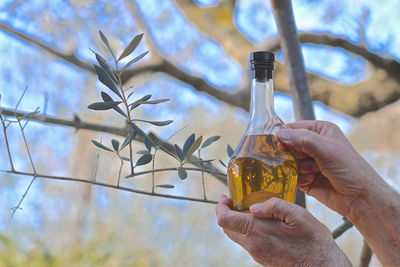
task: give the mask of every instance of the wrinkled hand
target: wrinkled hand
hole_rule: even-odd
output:
[[[283,149],[294,151],[297,153],[297,158],[299,170],[298,187],[306,193],[316,198],[330,208],[347,217],[352,210],[356,200],[362,197],[366,187],[370,187],[374,183],[373,178],[378,176],[372,168],[354,149],[341,131],[335,124],[323,121],[299,121],[287,125],[288,129],[283,129],[277,132],[278,145]]]
[[[265,266],[351,266],[347,258],[335,243],[328,228],[315,219],[308,211],[296,205],[277,198],[272,198],[262,203],[254,205],[250,207],[250,213],[243,213],[235,211],[231,209],[231,199],[225,196],[222,196],[216,208],[216,212],[218,219],[218,223],[229,237],[231,239],[246,249],[257,262]]]

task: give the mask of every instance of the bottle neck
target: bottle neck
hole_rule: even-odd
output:
[[[261,78],[256,75],[252,75],[251,94],[250,121],[248,127],[246,131],[247,134],[265,134],[269,133],[270,125],[274,123],[276,115],[274,108],[274,96],[272,74],[271,70],[271,74],[268,78],[267,76]]]

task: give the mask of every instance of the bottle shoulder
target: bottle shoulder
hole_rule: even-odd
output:
[[[253,135],[244,135],[239,143],[230,160],[229,165],[236,160],[245,158],[252,159],[260,161],[269,165],[277,165],[281,164],[285,162],[291,162],[297,166],[296,160],[292,154],[288,152],[279,149],[274,139],[274,135],[270,134],[258,135]]]

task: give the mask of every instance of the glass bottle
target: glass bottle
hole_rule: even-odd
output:
[[[233,201],[233,209],[240,211],[247,211],[252,204],[263,202],[272,197],[277,197],[293,203],[295,198],[297,179],[298,174],[296,161],[293,155],[278,148],[274,138],[274,134],[285,125],[277,115],[274,109],[273,84],[274,54],[270,52],[262,51],[250,53],[251,72],[252,76],[250,118],[248,126],[231,158],[228,165],[228,183],[230,196]]]

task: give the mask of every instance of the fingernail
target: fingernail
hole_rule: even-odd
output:
[[[291,130],[286,129],[282,129],[277,132],[277,137],[282,141],[289,141],[291,136]]]
[[[259,204],[255,204],[251,206],[250,205],[250,210],[251,212],[255,212],[261,209],[261,204],[257,203]]]
[[[226,196],[227,195],[223,194],[221,195],[220,196],[220,201],[224,201],[222,200],[226,198]]]

